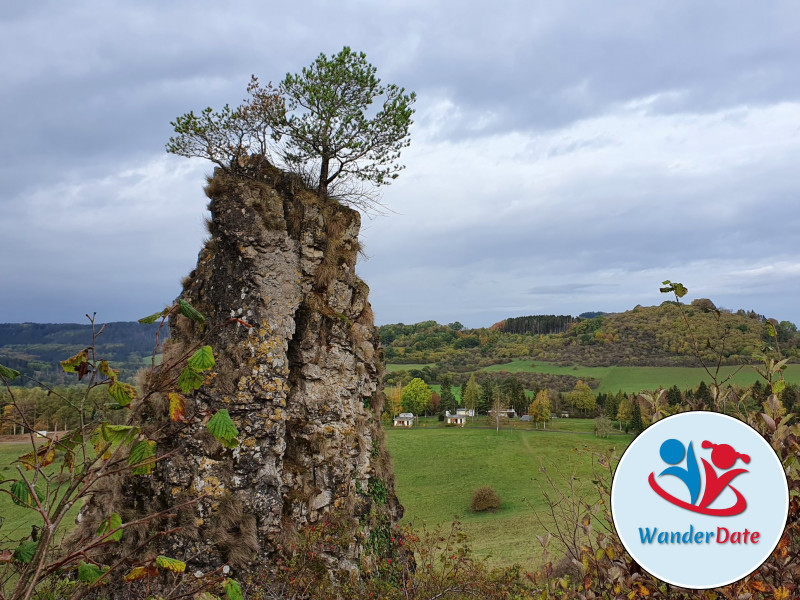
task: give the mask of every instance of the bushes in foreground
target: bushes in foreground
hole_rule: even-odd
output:
[[[507,569],[489,569],[485,562],[474,558],[457,517],[449,529],[414,530],[409,527],[390,529],[391,540],[399,542],[386,553],[372,552],[362,556],[359,575],[341,572],[338,581],[332,581],[327,575],[325,549],[332,543],[336,543],[336,528],[332,520],[303,530],[297,544],[286,550],[287,558],[279,561],[272,572],[254,574],[243,587],[247,599],[262,600],[282,598],[353,600],[369,599],[396,600],[426,600],[434,598],[454,600],[478,599],[493,600],[526,600],[535,598],[529,579],[522,577],[518,567]]]

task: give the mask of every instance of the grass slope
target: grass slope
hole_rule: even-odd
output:
[[[529,359],[521,359],[500,365],[494,365],[482,370],[494,372],[534,372],[554,374],[571,375],[581,378],[595,378],[601,381],[598,392],[637,392],[656,389],[660,386],[666,388],[676,385],[681,389],[694,388],[703,380],[708,384],[710,380],[708,375],[702,368],[682,367],[632,367],[620,366],[600,367],[562,366],[541,362],[534,362]],[[750,367],[746,367],[735,375],[732,381],[739,385],[751,385],[761,377]],[[800,364],[789,364],[784,372],[784,377],[788,382],[800,384]],[[720,380],[736,369],[735,367],[722,367]]]
[[[586,434],[515,429],[496,432],[492,429],[464,428],[416,428],[408,430],[387,430],[388,447],[393,457],[398,495],[406,510],[403,522],[431,527],[441,524],[449,526],[455,514],[459,516],[479,558],[487,557],[491,565],[521,564],[525,568],[532,568],[538,564],[542,552],[534,535],[545,533],[535,514],[545,517],[545,505],[541,490],[546,481],[540,469],[543,465],[552,474],[572,461],[587,486],[591,486],[592,452],[614,447],[620,455],[632,438],[628,436],[615,436],[605,441]],[[491,485],[502,498],[502,507],[496,513],[474,513],[469,508],[472,492],[481,485]],[[580,427],[577,419],[573,426]]]

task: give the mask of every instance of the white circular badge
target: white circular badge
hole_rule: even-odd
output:
[[[786,479],[780,460],[761,435],[745,423],[721,413],[694,411],[670,416],[649,426],[626,449],[614,474],[611,496],[612,517],[619,537],[629,554],[643,569],[665,582],[684,588],[703,589],[725,586],[744,577],[759,567],[771,554],[783,534],[788,514],[789,497]]]

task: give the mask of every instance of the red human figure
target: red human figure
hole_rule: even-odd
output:
[[[705,459],[701,459],[704,467],[706,478],[705,491],[699,506],[704,508],[711,504],[736,476],[749,471],[745,469],[736,469],[726,472],[719,476],[714,469]],[[714,465],[720,469],[728,469],[734,465],[737,459],[741,459],[746,464],[750,462],[750,457],[745,454],[738,453],[729,444],[714,444],[709,441],[702,441],[702,449],[712,448],[711,459]],[[740,509],[730,514],[737,514],[743,511],[746,506],[746,501],[737,489],[730,486],[737,498],[737,504],[731,509],[738,509],[742,505]]]

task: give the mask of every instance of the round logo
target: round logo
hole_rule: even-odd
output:
[[[739,420],[714,412],[694,411],[675,415],[656,422],[639,435],[625,451],[614,474],[611,496],[612,517],[618,534],[626,550],[642,568],[663,581],[684,588],[705,589],[725,586],[744,577],[756,569],[769,557],[781,538],[788,515],[789,495],[784,470],[776,454],[758,432]]]

